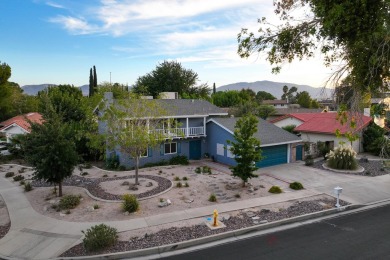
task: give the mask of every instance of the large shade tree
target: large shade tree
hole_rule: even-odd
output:
[[[58,195],[62,197],[62,183],[64,179],[72,175],[74,169],[78,162],[78,156],[75,145],[72,139],[69,135],[69,124],[65,123],[58,114],[53,111],[50,115],[46,114],[44,124],[31,123],[31,133],[22,139],[21,145],[26,159],[34,168],[34,178],[58,185]]]
[[[161,92],[177,92],[183,98],[199,98],[208,99],[210,91],[207,84],[198,84],[199,78],[197,73],[190,69],[184,68],[178,61],[165,61],[162,63],[158,64],[154,70],[147,74],[138,78],[133,89],[134,93],[142,95],[150,95],[155,98],[159,96]]]
[[[235,159],[238,165],[232,167],[233,176],[236,176],[242,179],[244,187],[249,178],[258,177],[253,173],[257,168],[255,163],[262,159],[260,147],[260,140],[253,136],[257,131],[257,127],[258,121],[255,116],[249,114],[237,120],[235,127],[234,136],[234,141],[226,141],[231,145],[230,149],[231,153],[235,155]]]
[[[390,75],[390,32],[390,0],[375,0],[371,1],[357,0],[330,1],[326,0],[274,0],[275,12],[281,20],[281,24],[276,26],[270,25],[265,18],[259,19],[260,29],[256,33],[243,29],[238,36],[239,45],[238,52],[241,57],[247,57],[256,52],[266,53],[268,61],[273,65],[273,72],[279,72],[283,63],[312,57],[319,51],[324,58],[324,64],[331,65],[338,61],[341,65],[334,75],[336,82],[348,73],[353,79],[352,87],[356,90],[363,93],[380,90],[387,89]]]

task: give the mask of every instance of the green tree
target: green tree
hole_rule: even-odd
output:
[[[253,173],[257,168],[255,163],[262,159],[260,147],[260,140],[259,140],[253,136],[257,131],[257,127],[258,121],[255,116],[251,115],[246,116],[241,118],[236,122],[234,134],[234,141],[227,141],[231,146],[230,151],[234,154],[237,165],[232,168],[233,176],[237,176],[243,180],[243,187],[244,187],[249,178],[256,177],[258,176]]]
[[[311,108],[312,100],[310,95],[307,91],[303,91],[298,93],[297,94],[297,102],[301,107],[306,108]]]
[[[171,125],[168,119],[164,119],[166,112],[159,104],[157,100],[153,100],[139,99],[136,95],[129,93],[128,97],[123,99],[119,99],[114,103],[110,105],[107,104],[108,108],[104,112],[105,114],[103,119],[106,123],[106,137],[108,148],[112,149],[112,150],[118,147],[122,153],[133,159],[135,166],[135,184],[138,185],[138,175],[139,163],[141,156],[145,154],[148,150],[156,147],[167,140],[169,140],[169,136],[157,131],[153,131],[154,129],[158,129],[161,124]]]
[[[198,85],[199,78],[197,73],[190,69],[185,69],[178,61],[165,61],[162,63],[158,64],[152,72],[138,78],[133,88],[133,92],[140,95],[150,95],[157,99],[161,92],[177,92],[181,97],[202,98],[204,99],[208,97],[210,91],[206,84]]]
[[[364,151],[372,153],[379,156],[382,148],[381,143],[381,138],[383,138],[386,131],[382,128],[376,124],[372,122],[366,129],[363,133],[363,147]]]
[[[6,83],[11,76],[11,68],[8,64],[4,63],[1,63],[1,60],[0,63],[0,86]]]
[[[213,94],[217,93],[216,92],[216,85],[214,81],[213,86]]]
[[[275,97],[271,94],[265,91],[258,91],[256,95],[256,100],[260,103],[262,103],[263,100],[274,100],[277,98]]]
[[[248,114],[257,114],[258,110],[258,105],[257,103],[252,101],[247,101],[249,102],[244,102],[237,105],[229,109],[229,114],[233,115],[236,117],[240,117],[244,116]]]
[[[240,91],[232,90],[228,90],[226,91],[219,91],[212,95],[213,104],[214,104],[219,107],[231,107],[239,105],[241,102],[241,98],[239,92]]]
[[[34,167],[34,178],[56,184],[58,184],[60,198],[62,195],[62,183],[64,179],[72,175],[74,169],[78,162],[78,156],[75,147],[75,145],[69,135],[68,124],[64,123],[60,116],[53,112],[49,116],[44,118],[45,122],[42,124],[31,123],[31,133],[24,138],[22,142],[22,145],[26,160]]]
[[[94,92],[94,82],[92,68],[90,69],[89,84],[89,97],[93,96]]]
[[[289,89],[287,85],[283,86],[283,93],[281,97],[282,100],[288,100],[288,101],[290,104],[295,103],[296,99],[295,94],[296,96],[297,88],[294,86]]]
[[[97,90],[98,86],[96,67],[94,65],[93,68],[93,82],[94,92]]]
[[[244,28],[238,36],[239,45],[238,52],[241,57],[247,57],[256,52],[266,52],[268,61],[275,67],[271,70],[275,73],[279,72],[284,62],[291,62],[295,59],[301,59],[313,57],[315,52],[319,50],[324,58],[325,65],[329,66],[335,62],[342,64],[333,76],[336,81],[347,73],[353,77],[354,81],[353,87],[363,93],[381,89],[387,89],[390,75],[390,50],[389,46],[390,40],[389,36],[390,20],[390,2],[386,0],[360,1],[352,0],[337,1],[318,0],[275,0],[275,12],[279,17],[282,23],[277,26],[270,25],[265,18],[259,19],[260,28],[256,34]]]
[[[294,130],[296,127],[296,125],[287,125],[281,128],[284,129],[284,130],[289,132],[295,134]]]
[[[265,120],[267,120],[268,117],[276,113],[276,110],[274,106],[268,105],[262,105],[258,106],[256,115]]]

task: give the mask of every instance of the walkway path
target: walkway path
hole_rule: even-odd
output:
[[[47,259],[55,257],[75,244],[79,243],[81,238],[81,231],[102,222],[85,222],[81,223],[61,221],[40,215],[33,209],[23,193],[22,189],[16,186],[1,175],[0,180],[0,193],[6,204],[11,218],[11,227],[9,232],[0,242],[0,257],[7,257],[15,259]],[[369,177],[340,174],[333,173],[305,166],[299,163],[271,167],[259,170],[258,174],[265,174],[287,182],[296,181],[302,182],[306,189],[299,191],[241,201],[218,204],[218,209],[220,213],[265,205],[312,196],[322,193],[333,195],[333,188],[338,185],[344,188],[341,198],[351,202],[361,204],[382,200],[390,198],[390,176]],[[117,228],[119,232],[144,228],[167,223],[172,223],[194,218],[210,216],[216,206],[208,206],[206,207],[190,209],[123,221],[117,221],[105,222],[111,226]],[[220,170],[223,165],[207,162],[210,167]],[[223,171],[230,171],[226,167]]]

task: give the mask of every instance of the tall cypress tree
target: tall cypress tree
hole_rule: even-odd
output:
[[[213,86],[213,94],[217,93],[216,92],[216,85],[214,81]]]
[[[90,69],[89,84],[89,97],[91,97],[94,93],[94,81],[92,72],[92,68]]]
[[[93,83],[94,87],[94,90],[97,90],[97,77],[96,68],[97,67],[93,66],[93,75],[94,85]]]

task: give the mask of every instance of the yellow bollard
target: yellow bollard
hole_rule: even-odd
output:
[[[213,225],[214,227],[218,226],[218,220],[217,222],[218,215],[218,211],[215,209],[213,213],[214,221],[213,220]]]

